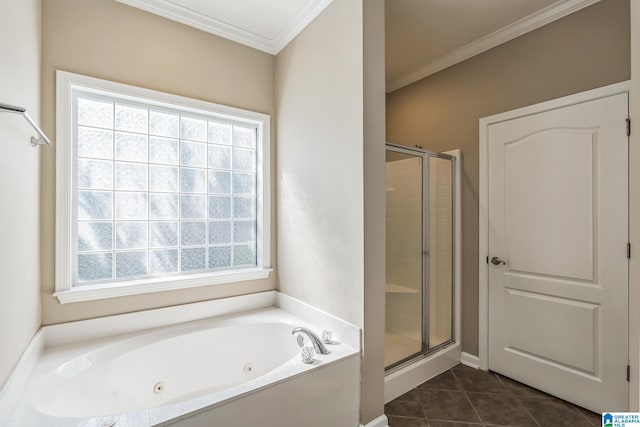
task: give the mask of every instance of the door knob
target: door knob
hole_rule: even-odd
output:
[[[498,257],[495,256],[491,258],[491,263],[495,265],[501,265],[499,264],[506,265],[506,262],[502,260]]]

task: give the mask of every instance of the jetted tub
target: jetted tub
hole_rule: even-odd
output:
[[[238,418],[243,411],[253,411],[264,405],[265,417],[269,417],[270,401],[313,406],[327,404],[313,401],[296,403],[296,399],[305,399],[304,393],[293,396],[288,392],[279,399],[273,400],[277,385],[322,369],[322,376],[331,375],[331,364],[350,357],[357,359],[358,351],[343,343],[335,342],[328,346],[330,355],[316,355],[317,361],[312,365],[302,363],[299,348],[291,332],[294,327],[303,326],[320,331],[280,309],[272,308],[242,314],[201,320],[123,336],[104,339],[91,343],[50,348],[45,351],[17,410],[9,426],[76,427],[144,427],[158,425],[191,425],[250,426]],[[244,396],[258,393],[268,396],[267,403],[251,403],[252,408],[233,409],[232,420],[216,420],[217,411],[224,416],[226,404],[238,405]],[[298,425],[299,420],[285,421],[278,419],[279,425]],[[344,373],[338,373],[334,379],[336,385],[344,381]],[[316,384],[303,382],[296,387],[313,389]],[[194,416],[201,421],[188,420]]]

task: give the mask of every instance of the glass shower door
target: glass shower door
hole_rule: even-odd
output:
[[[387,144],[386,159],[386,282],[385,367],[390,369],[449,344],[454,340],[453,306],[454,282],[455,158],[445,154],[431,153],[423,150]]]
[[[454,210],[453,163],[452,159],[429,156],[429,199],[428,208],[429,216],[428,263],[428,321],[429,331],[428,348],[433,349],[453,340],[453,278],[454,258],[453,245],[454,239],[453,228]]]
[[[392,366],[408,359],[423,351],[423,323],[424,225],[424,181],[423,164],[424,160],[422,156],[399,151],[387,150],[386,155],[386,316],[385,345],[385,366]]]

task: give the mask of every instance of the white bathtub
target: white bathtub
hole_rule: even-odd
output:
[[[290,405],[311,407],[327,404],[314,401],[313,395],[328,394],[320,390],[312,391],[319,386],[316,382],[307,383],[304,377],[320,370],[317,374],[331,379],[333,365],[344,371],[347,366],[338,367],[340,360],[355,359],[348,371],[359,366],[357,350],[343,343],[328,345],[330,355],[318,355],[314,365],[303,364],[300,359],[300,349],[290,331],[297,325],[319,330],[277,307],[240,314],[202,320],[90,342],[49,348],[44,352],[21,401],[9,425],[35,427],[97,427],[113,425],[117,427],[144,427],[158,425],[194,425],[251,426],[261,405],[265,413],[259,417],[269,417],[277,402],[284,402],[283,411]],[[353,390],[349,372],[339,372],[324,388],[339,386],[337,390]],[[243,409],[242,398],[250,395],[254,399],[261,394],[267,397],[266,404],[252,402],[251,406]],[[297,381],[301,383],[280,387],[286,394],[274,399],[273,393],[280,393],[278,386],[289,381]],[[283,427],[298,425],[298,421],[280,418],[277,422]],[[248,418],[244,421],[240,418],[245,410]],[[359,373],[352,377],[357,381]],[[326,420],[322,422],[345,422]],[[233,415],[224,415],[230,410]]]

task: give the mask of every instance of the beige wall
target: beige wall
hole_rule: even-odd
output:
[[[44,130],[50,134],[55,135],[55,73],[58,69],[251,110],[272,115],[272,123],[275,124],[274,96],[274,57],[258,51],[137,9],[109,0],[44,0],[42,6],[42,115]],[[154,308],[253,292],[274,289],[276,281],[275,273],[267,280],[237,283],[80,303],[61,304],[53,297],[55,266],[54,236],[55,190],[55,154],[53,149],[43,153],[42,166],[42,324],[49,324]],[[275,228],[272,232],[272,261],[275,266]],[[275,125],[271,145],[275,147]],[[275,170],[275,150],[273,150],[273,166]],[[271,203],[275,207],[275,191]],[[276,226],[274,212],[272,224]]]
[[[365,423],[383,414],[384,345],[384,0],[335,0],[332,4],[276,57],[276,99],[278,115],[278,216],[279,290],[364,328],[361,397],[361,418]]]
[[[278,164],[277,168],[278,202],[278,252],[279,290],[361,327],[363,323],[363,127],[362,0],[336,0],[276,57],[276,97],[278,116]]]
[[[604,0],[585,9],[387,95],[387,139],[392,142],[411,146],[418,144],[427,149],[440,152],[460,148],[465,156],[462,174],[462,314],[463,351],[473,354],[478,354],[478,170],[478,119],[490,115],[629,79],[630,75],[630,49],[629,0]]]
[[[35,132],[21,116],[9,114],[0,114],[0,198],[3,202],[0,211],[0,268],[2,272],[0,306],[0,389],[29,342],[40,325],[39,264],[39,168],[41,151],[51,150],[52,147],[32,148],[29,142]],[[26,107],[35,121],[39,122],[40,98],[40,0],[3,1],[0,25],[5,36],[0,37],[0,102]]]

